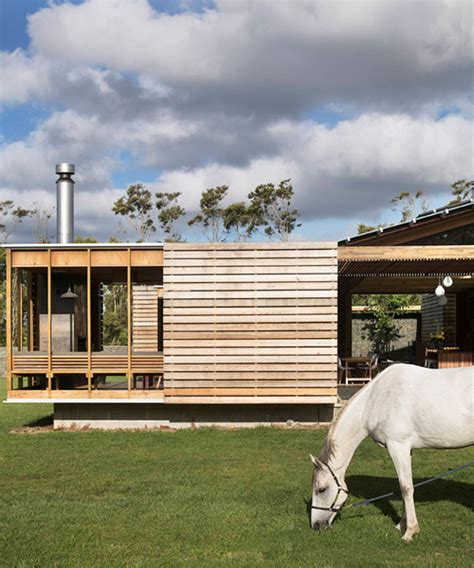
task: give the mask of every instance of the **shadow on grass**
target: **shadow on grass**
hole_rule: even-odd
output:
[[[54,416],[53,414],[49,414],[40,418],[24,424],[24,427],[29,428],[49,428],[53,425],[54,421]]]
[[[468,483],[449,479],[439,479],[430,484],[415,489],[415,505],[423,503],[449,501],[463,506],[474,512],[474,486]],[[362,499],[375,497],[382,494],[399,490],[398,480],[393,477],[355,476],[349,476],[346,480],[352,496]],[[400,516],[390,500],[402,501],[401,495],[398,493],[392,497],[371,503],[376,507],[386,516],[390,517],[394,522],[399,523]],[[425,481],[429,478],[414,478],[414,484]]]
[[[431,484],[415,489],[415,506],[425,503],[448,501],[459,504],[474,512],[474,486],[468,483],[447,479],[441,479],[435,481]],[[380,477],[355,475],[357,476],[349,476],[346,480],[350,493],[351,501],[369,499],[387,493],[400,491],[397,478],[391,477]],[[383,515],[391,518],[394,523],[399,523],[400,515],[393,505],[391,500],[401,501],[401,496],[398,492],[396,495],[372,503]],[[305,503],[309,521],[311,517],[311,499],[305,499]],[[361,513],[365,506],[350,509],[351,515],[357,512]],[[415,478],[413,483],[419,483],[429,478]]]

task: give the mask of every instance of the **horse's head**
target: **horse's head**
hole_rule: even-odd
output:
[[[328,528],[334,519],[337,513],[343,505],[347,498],[347,486],[343,480],[339,480],[328,464],[311,455],[311,460],[313,464],[312,494],[311,513],[311,528],[318,529]]]

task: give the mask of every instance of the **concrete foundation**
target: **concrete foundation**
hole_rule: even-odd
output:
[[[73,428],[88,428],[109,430],[120,429],[148,429],[165,427],[175,429],[195,427],[216,427],[239,428],[262,426],[316,426],[329,424],[334,416],[334,405],[198,405],[130,404],[95,403],[91,404],[77,403],[56,403],[54,407],[54,429]]]

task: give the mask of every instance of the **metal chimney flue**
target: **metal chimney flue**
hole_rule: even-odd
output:
[[[59,176],[56,182],[57,190],[57,242],[61,244],[68,244],[74,242],[74,181],[71,176],[75,173],[75,164],[65,163],[56,164],[56,172]]]

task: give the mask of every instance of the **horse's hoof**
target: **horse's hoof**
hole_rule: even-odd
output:
[[[406,530],[406,531],[402,537],[402,539],[406,542],[411,542],[414,536],[418,534],[420,531],[419,526],[414,527]]]

